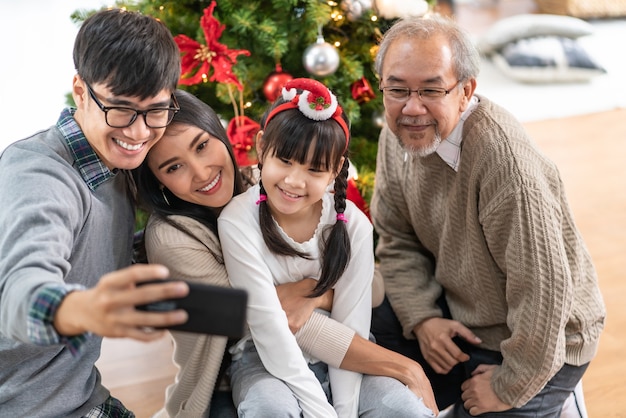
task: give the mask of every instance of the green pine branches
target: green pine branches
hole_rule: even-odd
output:
[[[316,78],[330,87],[342,103],[351,121],[355,148],[359,148],[360,152],[353,152],[352,158],[357,167],[374,167],[375,150],[380,126],[374,121],[379,121],[382,108],[382,98],[377,90],[378,82],[373,70],[374,53],[380,35],[392,23],[385,20],[372,21],[373,10],[365,11],[359,18],[352,21],[346,18],[345,13],[341,8],[341,0],[331,2],[319,0],[218,0],[214,15],[225,27],[219,41],[232,49],[247,49],[252,54],[248,57],[240,56],[233,70],[244,86],[244,102],[250,105],[244,110],[247,116],[258,120],[269,104],[263,93],[263,86],[267,76],[271,74],[279,62],[284,71],[295,77],[307,77]],[[156,17],[166,24],[173,35],[184,34],[196,40],[202,44],[206,44],[200,22],[204,9],[211,4],[211,0],[183,0],[167,1],[147,0],[119,1],[115,5]],[[340,58],[340,64],[336,72],[325,77],[317,77],[308,73],[303,66],[303,55],[307,47],[315,43],[320,27],[325,41],[337,47]],[[208,103],[228,122],[234,115],[233,106],[226,86],[209,83],[184,87]],[[351,85],[365,76],[376,94],[375,98],[368,101],[358,100],[352,97]],[[72,16],[76,22],[83,20],[89,12],[78,11]],[[334,19],[341,14],[344,19]]]

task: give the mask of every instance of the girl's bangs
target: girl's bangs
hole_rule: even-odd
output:
[[[295,110],[294,112],[284,111],[274,117],[276,123],[271,123],[265,133],[266,146],[270,152],[278,158],[295,161],[301,164],[308,164],[314,169],[322,171],[333,171],[337,169],[341,156],[341,152],[338,148],[336,139],[339,134],[343,137],[343,132],[338,124],[333,121],[324,122],[314,121],[303,116],[299,111]],[[300,117],[294,118],[296,112]],[[318,140],[321,138],[329,138],[326,140]],[[335,124],[338,129],[333,129]]]

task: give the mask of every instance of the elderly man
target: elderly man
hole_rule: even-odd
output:
[[[451,414],[461,418],[490,412],[499,417],[559,417],[564,403],[581,379],[596,350],[606,314],[592,260],[575,225],[556,166],[537,149],[519,122],[509,113],[485,97],[475,94],[480,58],[469,37],[451,19],[436,17],[401,20],[385,33],[376,61],[388,124],[381,133],[377,161],[376,184],[370,212],[379,237],[377,252],[388,298],[374,313],[373,330],[379,343],[419,361],[429,376],[440,408],[454,405]]]

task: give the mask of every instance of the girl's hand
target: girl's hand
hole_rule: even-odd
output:
[[[296,282],[287,283],[276,286],[276,291],[282,307],[286,314],[291,332],[295,334],[308,320],[314,310],[318,308],[330,311],[332,307],[333,291],[331,290],[319,297],[315,298],[308,297],[311,293],[317,283],[316,279],[306,278]]]
[[[438,416],[439,412],[432,387],[421,366],[416,363],[414,368],[412,366],[410,371],[412,378],[407,383],[407,387],[417,396],[423,400],[425,406],[429,408],[433,412],[435,416]]]
[[[356,334],[355,334],[340,366],[341,369],[349,370],[364,374],[379,376],[387,376],[396,379],[408,387],[417,397],[422,399],[425,406],[432,410],[436,417],[439,413],[431,384],[419,363],[399,353],[383,347]]]

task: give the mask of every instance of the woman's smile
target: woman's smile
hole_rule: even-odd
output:
[[[210,183],[205,186],[201,188],[197,189],[197,191],[204,193],[208,193],[212,192],[215,187],[217,186],[221,179],[221,171],[219,171],[214,179]]]

